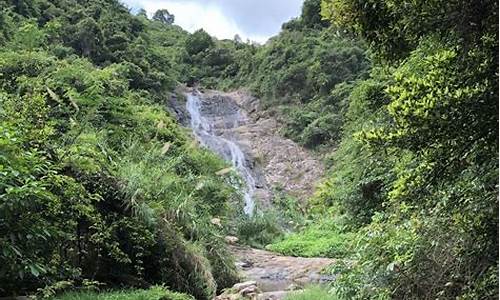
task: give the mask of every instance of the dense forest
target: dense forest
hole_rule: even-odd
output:
[[[323,157],[329,170],[299,216],[302,225],[291,233],[265,214],[243,223],[267,249],[289,255],[337,257],[339,262],[329,272],[337,277],[321,294],[322,299],[497,299],[498,291],[498,2],[493,0],[411,1],[305,0],[300,16],[282,25],[282,31],[263,45],[235,40],[217,40],[201,29],[191,34],[174,24],[175,16],[162,9],[149,18],[144,10],[134,14],[117,0],[0,0],[0,296],[29,295],[49,299],[68,291],[88,291],[91,300],[97,290],[115,290],[109,299],[209,299],[240,280],[223,236],[242,233],[233,226],[235,218],[241,218],[242,201],[236,172],[220,172],[229,164],[198,145],[168,109],[170,98],[184,98],[177,88],[184,84],[220,90],[246,89],[259,98],[267,112],[283,124],[280,133]],[[280,213],[291,214],[289,206]],[[120,288],[131,292],[120,295]]]

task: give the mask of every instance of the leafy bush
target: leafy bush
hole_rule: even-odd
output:
[[[272,243],[282,238],[285,233],[291,230],[300,229],[304,222],[303,208],[297,199],[288,195],[279,189],[275,189],[274,193],[273,206],[269,206],[264,208],[257,207],[256,213],[251,216],[240,214],[233,217],[232,225],[234,232],[239,238],[241,242],[252,247],[263,248]]]

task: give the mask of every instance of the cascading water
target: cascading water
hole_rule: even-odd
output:
[[[254,210],[255,204],[253,197],[255,191],[256,181],[248,164],[244,153],[237,143],[217,132],[215,124],[215,118],[204,115],[202,104],[201,94],[196,92],[186,94],[187,100],[186,108],[190,115],[191,120],[190,125],[197,139],[205,146],[232,163],[233,166],[238,172],[246,183],[246,187],[244,191],[244,199],[245,203],[244,212],[248,215],[252,215]],[[236,113],[227,115],[222,117],[224,126],[230,128],[237,127],[241,119],[241,114],[237,110]]]

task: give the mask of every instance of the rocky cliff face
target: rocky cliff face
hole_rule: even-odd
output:
[[[273,118],[267,115],[265,111],[261,110],[259,100],[243,90],[230,93],[209,90],[204,92],[201,97],[201,105],[200,109],[205,117],[210,118],[215,133],[236,143],[245,154],[247,164],[250,168],[255,180],[254,198],[263,206],[270,204],[273,198],[273,193],[277,190],[281,190],[303,201],[312,194],[317,181],[321,178],[324,171],[322,163],[310,152],[290,140],[279,135],[280,124]],[[178,115],[185,116],[185,112],[179,111],[181,105],[175,104]]]

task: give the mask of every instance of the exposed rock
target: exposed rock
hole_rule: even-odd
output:
[[[294,142],[279,135],[281,125],[273,118],[265,114],[260,108],[260,101],[248,93],[241,91],[226,93],[214,91],[205,91],[203,98],[206,105],[203,106],[204,113],[210,116],[216,125],[218,134],[236,141],[248,159],[247,164],[252,170],[255,180],[256,178],[254,196],[263,205],[269,204],[273,197],[273,189],[278,188],[302,200],[311,195],[317,182],[322,176],[324,168],[321,162],[310,152],[301,147]]]
[[[284,299],[287,295],[288,293],[285,291],[275,291],[273,292],[266,292],[259,295],[258,295],[257,299],[260,300],[280,300]],[[315,299],[310,299],[313,300]]]
[[[210,222],[212,222],[210,223],[219,227],[222,227],[221,220],[218,218],[212,218]]]
[[[235,284],[232,288],[232,290],[239,293],[241,291],[249,287],[255,286],[256,288],[257,282],[255,281],[248,281],[244,282]]]
[[[261,291],[257,286],[257,282],[253,281],[249,281],[236,284],[230,289],[229,289],[219,296],[216,297],[215,300],[222,300],[245,299],[257,299],[257,297]]]
[[[166,104],[166,107],[172,116],[178,120],[178,122],[184,126],[188,126],[189,115],[186,109],[185,104],[185,99],[181,98],[179,98],[175,93],[171,95]],[[176,92],[180,94],[184,92],[185,88],[178,88]]]
[[[229,244],[233,245],[237,243],[240,240],[237,237],[233,236],[226,236],[225,239],[225,241]]]
[[[227,174],[231,172],[233,169],[231,166],[230,168],[226,168],[216,172],[215,174],[219,176],[222,176]]]
[[[224,294],[218,296],[213,299],[216,300],[239,300],[241,298],[240,295],[236,294],[228,294],[224,293]]]
[[[302,290],[303,288],[303,287],[297,284],[293,283],[289,285],[286,289],[286,291],[293,291]]]
[[[239,262],[238,266],[242,268],[249,268],[253,266],[253,263],[249,261],[243,261]]]
[[[260,289],[256,286],[256,282],[255,284],[247,287],[239,291],[239,294],[242,296],[252,296],[257,295],[260,291]]]
[[[163,155],[164,155],[168,152],[171,146],[171,143],[167,142],[167,144],[166,142],[162,148],[161,153]]]

